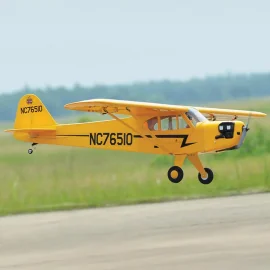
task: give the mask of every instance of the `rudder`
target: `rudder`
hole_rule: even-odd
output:
[[[49,127],[53,128],[57,124],[45,106],[42,102],[36,95],[32,94],[27,94],[22,97],[18,103],[15,121],[14,126],[15,129],[42,128],[46,127],[49,128]]]

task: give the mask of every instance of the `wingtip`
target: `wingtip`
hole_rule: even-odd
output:
[[[74,110],[79,110],[79,109],[84,107],[85,101],[78,101],[80,102],[76,102],[65,104],[64,107],[65,109]]]
[[[71,102],[73,103],[68,103],[64,105],[64,108],[69,109],[73,109],[76,105],[77,107],[78,102]]]
[[[262,117],[266,117],[268,115],[265,113],[259,112],[255,113],[258,115],[256,116]]]
[[[257,118],[258,117],[259,118],[268,116],[267,115],[267,114],[262,112],[254,111],[249,111],[249,117],[253,118],[253,117]]]
[[[64,107],[66,109],[71,109],[72,108],[72,104],[74,103],[67,103],[69,104],[65,104]]]

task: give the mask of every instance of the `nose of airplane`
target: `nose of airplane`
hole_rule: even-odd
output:
[[[219,152],[222,151],[226,150],[239,148],[242,144],[244,140],[246,133],[244,126],[245,127],[244,123],[240,121],[224,121],[217,123],[216,128],[215,141],[214,146],[215,144],[215,150]],[[243,136],[243,132],[245,132],[244,134]]]

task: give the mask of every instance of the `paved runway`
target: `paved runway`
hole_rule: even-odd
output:
[[[24,270],[55,269],[75,270],[90,269],[115,269],[119,270],[164,269],[229,270],[238,269],[270,270],[270,194],[261,194],[226,198],[185,201],[156,204],[74,211],[9,217],[0,219],[0,269],[17,269]]]

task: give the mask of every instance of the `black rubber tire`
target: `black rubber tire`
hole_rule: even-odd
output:
[[[28,149],[28,154],[32,154],[33,152],[33,150],[32,149]]]
[[[168,171],[168,179],[173,183],[178,183],[183,179],[184,173],[182,169],[180,167],[176,166],[172,166]],[[171,174],[172,174],[173,171],[176,171],[178,174],[179,175],[175,178],[173,178]]]
[[[214,177],[214,175],[211,169],[207,168],[204,168],[206,172],[208,175],[207,179],[204,179],[202,178],[200,173],[198,174],[198,178],[200,182],[200,183],[205,184],[209,184],[213,181]]]

